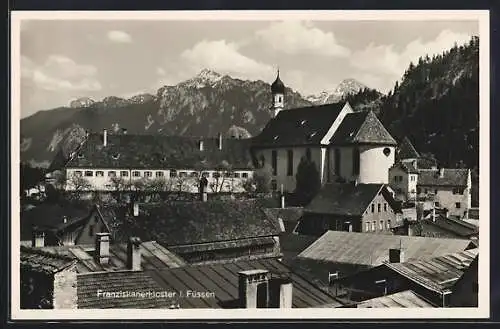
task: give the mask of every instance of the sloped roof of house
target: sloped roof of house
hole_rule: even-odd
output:
[[[439,292],[449,291],[462,276],[477,256],[479,251],[477,248],[456,253],[444,255],[430,259],[424,260],[416,260],[399,263],[386,263],[384,265],[396,272],[425,287],[434,291]]]
[[[327,304],[342,306],[334,297],[324,292],[284,265],[276,259],[260,259],[262,260],[240,261],[223,264],[192,266],[177,269],[151,270],[141,272],[95,273],[78,276],[78,308],[143,308],[162,307],[167,308],[171,305],[177,305],[181,308],[233,308],[238,307],[239,290],[238,285],[238,272],[246,270],[259,269],[269,270],[272,274],[289,276],[293,284],[293,307],[300,308],[315,307]],[[161,291],[184,292],[184,297],[187,291],[213,292],[215,297],[205,298],[147,298],[148,302],[140,301],[141,298],[117,298],[110,300],[103,298],[97,298],[97,290],[110,291],[111,287],[120,287],[115,290],[140,291]]]
[[[357,304],[357,308],[419,308],[436,307],[430,303],[414,292],[410,290],[400,292],[396,293],[375,298],[363,301]]]
[[[285,232],[290,233],[294,230],[298,222],[303,215],[304,207],[288,207],[284,208],[266,208],[262,210],[273,220],[281,219],[285,227]]]
[[[347,183],[343,184],[335,183],[328,183],[323,186],[319,192],[308,205],[303,209],[307,213],[313,213],[337,215],[352,216],[361,216],[376,196],[382,192],[387,199],[391,199],[390,194],[384,191],[384,184],[357,184]],[[395,204],[389,202],[391,206],[395,207]]]
[[[38,248],[33,248],[22,246],[20,248],[20,262],[21,268],[26,269],[37,272],[43,272],[49,274],[57,273],[71,266],[77,262],[76,257],[72,257],[65,255],[60,255],[47,252]]]
[[[397,161],[391,168],[391,169],[396,168],[398,168],[402,170],[406,173],[411,174],[419,174],[419,172],[417,168],[416,169],[413,163],[409,161]]]
[[[443,177],[440,177],[440,173],[439,169],[419,169],[419,174],[418,185],[425,186],[441,186],[462,187],[466,187],[468,182],[469,169],[457,169],[443,168]]]
[[[273,146],[277,147],[282,146],[319,145],[322,140],[344,107],[346,103],[336,103],[324,105],[313,106],[284,110],[279,112],[277,116],[269,121],[260,134],[253,139],[252,145],[257,147],[260,146]]]
[[[479,234],[479,228],[476,226],[465,221],[444,216],[444,215],[437,216],[435,221],[432,221],[432,219],[423,219],[427,225],[435,226],[439,228],[450,232],[454,234],[458,237],[468,238],[475,235]]]
[[[337,145],[363,144],[396,145],[398,144],[385,128],[372,111],[366,112],[356,112],[347,114],[337,130],[334,134],[330,141],[330,144]]]
[[[400,160],[403,159],[416,159],[420,157],[419,153],[417,151],[407,136],[405,136],[400,143],[397,148],[396,153],[396,158]]]
[[[78,273],[96,272],[105,271],[120,271],[126,269],[127,259],[127,243],[117,244],[111,243],[109,249],[110,255],[108,264],[103,265],[94,258],[95,252],[95,245],[61,246],[49,246],[36,248],[46,253],[62,257],[68,257],[77,259],[78,263],[76,268]],[[141,265],[143,269],[156,269],[180,267],[185,265],[184,260],[173,252],[165,248],[155,241],[147,241],[141,243],[140,247],[141,253]]]
[[[250,139],[223,139],[222,150],[219,150],[217,138],[201,138],[174,136],[114,134],[107,132],[107,145],[103,147],[103,135],[99,133],[91,133],[80,147],[67,162],[65,168],[145,168],[155,169],[168,168],[179,169],[194,168],[221,169],[229,166],[235,169],[250,169],[254,167],[250,153]],[[200,151],[199,142],[203,139],[203,150]]]
[[[127,211],[120,207],[109,207],[102,213],[108,223],[115,241],[126,241],[132,236],[138,236],[144,241],[156,241],[165,246],[175,246],[267,237],[278,235],[280,231],[275,222],[269,219],[261,208],[258,200],[245,200],[243,201],[172,202],[140,204],[139,216],[135,217],[124,215]]]
[[[389,260],[389,249],[403,247],[405,254],[405,259],[409,260],[421,260],[466,250],[471,246],[471,242],[464,239],[449,239],[411,236],[382,235],[378,234],[336,231],[327,231],[317,240],[299,255],[299,258],[331,263],[340,263],[371,266],[377,266]]]

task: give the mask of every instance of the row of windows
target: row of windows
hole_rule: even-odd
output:
[[[378,224],[378,231],[380,231],[389,230],[391,227],[391,220],[386,220],[388,221],[381,220]],[[373,221],[371,222],[365,222],[365,231],[368,232],[376,232],[377,230],[377,221]]]
[[[463,195],[463,194],[465,190],[464,188],[453,188],[452,193],[455,195]],[[432,192],[432,190],[425,188],[423,190],[424,195],[430,192]],[[417,193],[422,193],[422,188],[418,187],[417,188]],[[434,189],[433,193],[436,195],[438,194],[438,189]]]
[[[294,155],[293,150],[287,150],[287,176],[293,176],[294,174]],[[277,176],[278,174],[278,154],[277,150],[273,150],[271,155],[272,159],[271,161],[272,171],[273,176]],[[305,154],[306,158],[311,161],[311,150],[307,147]],[[262,159],[262,164],[264,164],[264,159],[262,156],[261,161]]]
[[[199,177],[199,172],[192,172],[190,173],[182,171],[178,173],[174,170],[170,170],[170,177]],[[233,173],[229,172],[224,172],[223,176],[228,178],[232,177],[237,178],[248,178],[250,173],[246,172],[237,172]],[[94,171],[76,171],[74,172],[77,177],[82,177],[83,174],[86,177],[94,177]],[[144,177],[148,178],[153,177],[153,171],[144,171]],[[120,177],[129,177],[129,172],[127,171],[119,171]],[[164,176],[164,171],[155,171],[155,177],[159,178]],[[112,178],[117,176],[117,171],[108,171],[107,175]],[[95,171],[95,177],[104,177],[104,171]],[[132,177],[141,177],[141,171],[132,171]],[[211,173],[211,177],[215,178],[220,178],[221,174],[218,172]],[[210,178],[209,173],[203,172],[202,177]]]
[[[381,208],[382,204],[380,203],[378,203],[377,206],[377,212],[381,212],[382,211]],[[388,211],[387,203],[383,203],[383,211],[386,212]],[[371,205],[371,212],[374,213],[375,211],[375,205],[373,202]]]

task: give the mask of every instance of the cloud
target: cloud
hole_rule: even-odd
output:
[[[25,56],[21,56],[21,78],[33,83],[37,89],[51,91],[94,91],[102,89],[101,85],[95,76],[98,70],[92,65],[78,64],[71,59],[61,55],[50,55],[42,65],[38,65],[29,58]]]
[[[340,45],[332,32],[326,32],[313,26],[311,22],[291,21],[282,21],[284,22],[273,23],[267,28],[256,32],[256,38],[275,50],[283,52],[290,55],[308,54],[312,54],[328,56],[347,57],[350,53],[350,49]]]
[[[109,31],[107,34],[108,39],[114,42],[119,43],[131,43],[132,41],[132,39],[130,35],[123,31],[115,30],[111,30],[113,31]]]
[[[376,45],[372,43],[362,50],[353,53],[350,58],[350,64],[354,67],[373,74],[380,74],[396,76],[399,78],[407,68],[411,61],[414,63],[418,62],[418,58],[427,54],[431,57],[435,54],[438,54],[453,47],[454,43],[462,44],[470,40],[471,34],[466,34],[456,33],[449,30],[443,30],[435,39],[424,43],[421,39],[417,39],[407,44],[401,51],[397,51],[393,45]]]
[[[242,54],[239,50],[239,46],[235,43],[222,40],[210,41],[204,40],[194,45],[192,48],[183,51],[180,56],[181,62],[189,70],[193,73],[205,68],[211,69],[220,73],[227,74],[237,77],[241,76],[252,79],[258,79],[268,75],[274,70],[271,66],[253,59]]]

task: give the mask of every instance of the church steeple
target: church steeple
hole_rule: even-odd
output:
[[[276,117],[279,112],[284,109],[285,87],[284,83],[282,81],[281,82],[279,68],[277,71],[277,76],[275,80],[272,84],[271,86],[272,100],[272,105],[271,109],[273,112],[273,117]]]

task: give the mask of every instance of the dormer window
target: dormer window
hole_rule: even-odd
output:
[[[277,135],[275,136],[274,137],[273,139],[275,140],[278,140],[279,136]]]
[[[79,153],[77,157],[79,158],[77,159],[81,159],[85,157],[84,156],[82,153]]]
[[[299,123],[300,126],[302,126],[308,121],[306,120],[301,120]]]

